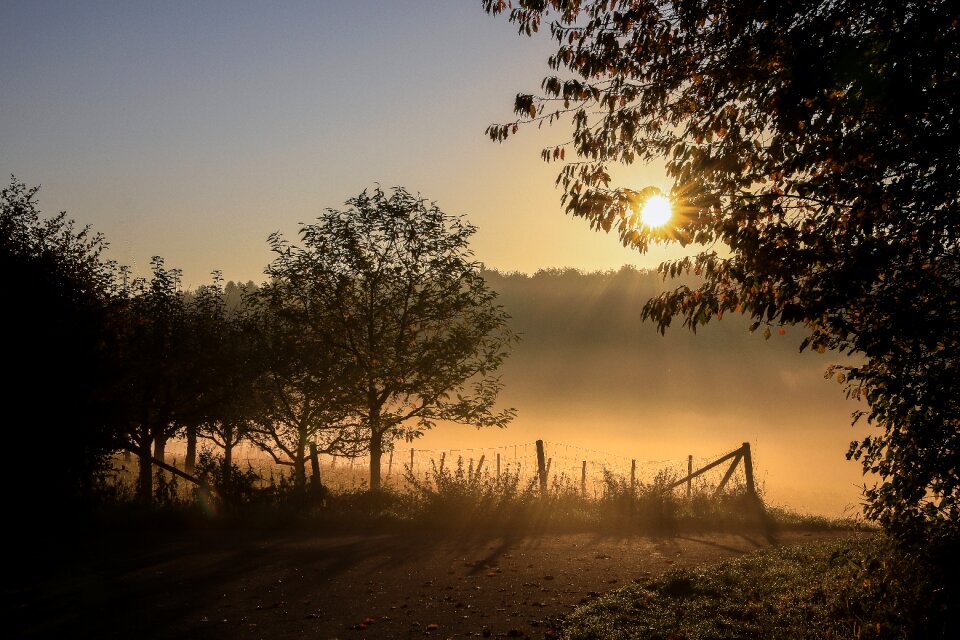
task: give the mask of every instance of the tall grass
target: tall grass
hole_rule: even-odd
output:
[[[279,509],[313,520],[366,526],[372,523],[521,530],[594,530],[646,533],[659,533],[695,529],[726,530],[783,525],[823,524],[786,512],[764,510],[762,495],[750,494],[742,481],[732,481],[721,491],[701,477],[687,486],[671,487],[677,479],[676,472],[661,469],[649,482],[635,481],[605,469],[598,491],[587,493],[582,482],[563,473],[554,474],[543,491],[535,474],[531,477],[520,465],[508,465],[498,473],[491,470],[484,459],[432,460],[427,472],[416,473],[406,466],[401,482],[387,487],[375,495],[367,491],[364,484],[346,490],[310,489],[306,495],[296,493],[290,474],[280,469],[260,473],[248,464],[245,470],[234,464],[229,486],[222,481],[222,458],[210,452],[202,452],[196,473],[216,491],[212,499],[185,482],[158,470],[155,486],[158,505],[167,508],[201,507],[205,513]],[[129,470],[115,479],[117,500],[130,498],[136,470]]]
[[[416,475],[407,470],[407,509],[412,519],[436,525],[478,525],[490,527],[526,527],[558,529],[600,529],[621,531],[660,532],[687,527],[734,528],[764,523],[762,498],[749,493],[743,484],[734,482],[720,492],[702,481],[687,497],[680,488],[668,489],[677,477],[668,470],[659,471],[650,483],[634,482],[624,476],[604,470],[602,488],[598,495],[588,495],[580,482],[562,473],[554,475],[543,492],[536,477],[523,480],[522,469],[513,466],[496,476],[484,467],[482,459],[475,469],[460,456],[453,465],[433,462],[427,474]]]

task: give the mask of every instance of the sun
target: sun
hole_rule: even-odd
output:
[[[651,229],[660,227],[665,224],[670,220],[672,213],[672,208],[670,200],[666,197],[659,195],[654,195],[647,200],[641,212],[641,219],[644,224]]]

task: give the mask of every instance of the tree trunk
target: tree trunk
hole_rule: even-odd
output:
[[[158,436],[155,438],[154,451],[154,457],[161,461],[166,462],[165,455],[165,447],[167,439],[165,436]]]
[[[186,452],[184,464],[184,468],[187,473],[193,474],[195,470],[197,451],[196,453],[197,443],[197,429],[196,425],[187,426],[186,433],[187,438],[186,447]]]
[[[382,434],[379,430],[371,429],[370,450],[370,492],[378,492],[381,488],[381,462],[383,449]]]
[[[232,481],[232,450],[234,446],[234,438],[233,440],[234,430],[232,424],[224,424],[224,453],[221,471],[221,480],[222,484],[221,491],[225,493],[229,492],[229,488]]]
[[[139,469],[136,500],[144,504],[151,504],[153,495],[152,474],[153,469],[151,448],[149,440],[138,448],[138,453]]]
[[[229,488],[232,482],[232,454],[233,444],[229,441],[225,441],[224,453],[222,465],[222,485],[221,490],[226,493],[229,492]]]
[[[306,437],[301,437],[297,444],[296,455],[294,461],[294,485],[297,495],[304,496],[306,492],[306,473],[305,469],[306,465]]]

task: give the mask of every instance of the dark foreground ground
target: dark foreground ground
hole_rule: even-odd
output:
[[[10,549],[3,593],[4,636],[15,638],[170,638],[291,639],[519,637],[552,638],[552,622],[598,594],[677,566],[690,566],[738,555],[772,544],[789,544],[839,536],[843,531],[785,532],[770,538],[761,534],[681,534],[670,537],[616,536],[583,533],[512,536],[464,532],[349,534],[321,534],[302,530],[286,533],[235,530],[190,532],[134,531],[97,536],[91,542],[43,543],[39,552]]]

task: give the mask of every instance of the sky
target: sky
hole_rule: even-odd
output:
[[[479,228],[472,245],[477,258],[493,269],[531,273],[542,268],[568,266],[588,270],[614,269],[624,264],[653,267],[669,255],[662,252],[641,255],[563,213],[554,181],[559,167],[541,162],[540,148],[563,140],[564,130],[528,131],[502,145],[489,140],[484,132],[489,123],[511,121],[514,94],[536,90],[548,69],[549,37],[521,38],[506,20],[485,15],[479,0],[317,1],[262,2],[193,0],[186,2],[6,0],[0,32],[0,173],[40,187],[39,204],[47,215],[61,211],[103,233],[111,244],[111,257],[143,274],[153,254],[182,269],[187,287],[206,283],[212,270],[221,270],[227,279],[261,281],[270,256],[265,238],[276,230],[294,237],[299,226],[372,185],[401,186],[437,203],[445,212],[464,215]],[[631,186],[667,186],[661,167],[633,167],[621,173]]]

